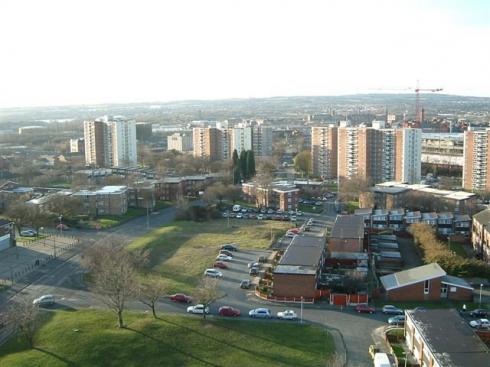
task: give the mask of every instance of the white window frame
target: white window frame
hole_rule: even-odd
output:
[[[425,280],[424,283],[424,294],[426,295],[430,293],[430,280]]]

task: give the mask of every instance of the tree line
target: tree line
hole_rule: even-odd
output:
[[[483,261],[475,259],[465,258],[451,251],[448,246],[438,239],[434,229],[430,225],[423,223],[411,224],[410,230],[415,242],[423,254],[423,260],[425,264],[436,262],[450,275],[465,277],[479,277],[490,278],[490,267]]]

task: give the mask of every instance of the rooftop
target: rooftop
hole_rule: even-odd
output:
[[[372,214],[373,210],[372,208],[358,208],[360,209],[355,209],[354,214],[357,215],[368,215]]]
[[[386,290],[394,289],[406,286],[430,279],[446,276],[446,272],[436,263],[429,264],[402,271],[380,277],[380,280]]]
[[[324,237],[320,237],[304,235],[296,235],[293,239],[280,260],[278,265],[284,265],[311,266],[316,267],[323,251],[326,245],[326,241]]]
[[[420,184],[407,184],[394,181],[390,181],[388,182],[380,183],[376,185],[372,190],[376,192],[395,193],[405,192],[403,191],[412,190],[417,191],[432,195],[443,197],[447,199],[458,200],[465,200],[475,196],[475,194],[473,193],[462,191],[440,190],[441,189],[432,188],[428,185]]]
[[[480,223],[482,225],[490,226],[490,209],[486,209],[482,211],[474,215],[473,214],[473,219]]]
[[[354,215],[338,215],[335,222],[330,235],[331,238],[364,238],[364,221],[362,217]]]
[[[128,188],[125,186],[105,186],[95,192],[98,194],[111,194],[124,192]]]
[[[447,367],[486,366],[490,366],[490,353],[488,348],[474,332],[463,318],[453,309],[433,309],[416,311],[412,310],[406,311],[407,318],[411,319],[413,323],[425,342],[427,348],[430,350],[438,365]]]

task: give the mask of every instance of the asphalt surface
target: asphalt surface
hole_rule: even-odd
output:
[[[381,314],[367,315],[356,314],[352,309],[342,309],[326,304],[320,303],[313,305],[304,305],[302,313],[304,322],[311,322],[323,325],[330,328],[338,329],[341,333],[347,349],[347,366],[367,366],[373,364],[368,353],[368,346],[374,343],[371,334],[373,330],[386,324],[387,317]],[[54,308],[69,309],[103,308],[104,304],[99,298],[88,291],[85,286],[82,279],[84,270],[80,265],[80,253],[76,251],[65,261],[55,261],[44,269],[44,273],[30,284],[25,285],[19,293],[10,298],[24,297],[35,298],[44,294],[53,294],[58,302]],[[257,251],[244,251],[236,254],[230,265],[230,269],[223,270],[224,276],[220,282],[220,286],[225,296],[211,306],[211,313],[216,314],[219,307],[223,305],[230,305],[241,310],[242,318],[248,319],[248,310],[258,307],[267,307],[275,314],[286,309],[294,309],[299,316],[301,312],[300,304],[290,305],[277,304],[263,301],[254,296],[253,291],[239,288],[240,279],[249,279],[247,263],[257,259],[263,252]],[[98,232],[75,230],[70,231],[71,235],[79,237],[82,243],[90,244],[110,234],[115,234],[123,236],[130,240],[140,236],[162,225],[170,223],[174,220],[175,212],[174,208],[168,208],[150,216],[150,228],[146,229],[146,217],[137,218],[113,229]],[[187,305],[177,304],[163,298],[156,308],[161,312],[185,313]],[[128,304],[128,309],[135,310],[148,311],[148,308],[139,302],[134,301]],[[326,215],[322,215],[323,219],[332,223],[336,214],[326,209]],[[5,308],[8,301],[0,298],[0,308]]]

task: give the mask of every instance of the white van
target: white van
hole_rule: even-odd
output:
[[[376,353],[374,356],[374,367],[391,367],[391,364],[387,354],[385,353]]]
[[[235,212],[239,212],[241,210],[241,206],[239,205],[234,205],[232,209],[234,213]]]

